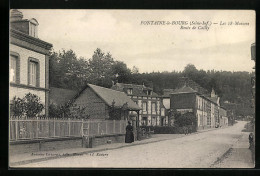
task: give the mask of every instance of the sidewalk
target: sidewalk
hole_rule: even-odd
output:
[[[222,156],[220,160],[216,162],[213,166],[210,167],[215,168],[254,168],[254,163],[252,159],[252,155],[250,149],[249,150],[249,145],[248,138],[249,132],[242,132],[240,137],[236,143]]]
[[[14,155],[10,155],[9,158],[9,166],[12,167],[31,163],[44,161],[59,158],[63,158],[73,156],[83,155],[84,154],[96,152],[107,150],[112,150],[127,147],[152,143],[157,142],[174,139],[186,136],[187,135],[181,134],[155,134],[150,138],[148,138],[140,141],[136,141],[133,143],[128,144],[126,143],[116,143],[101,145],[94,148],[76,148],[66,149],[51,151],[42,151],[31,153],[27,153]],[[214,127],[213,129],[209,129],[201,130],[195,133],[189,134],[190,135],[191,135],[208,131],[215,130],[216,130]]]

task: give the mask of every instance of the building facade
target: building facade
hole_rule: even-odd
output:
[[[177,111],[182,113],[189,112],[193,112],[197,119],[197,130],[209,128],[214,128],[220,124],[220,120],[219,114],[220,108],[219,101],[219,97],[216,96],[213,89],[211,96],[213,97],[209,97],[189,87],[185,86],[181,87],[183,88],[176,89],[173,93],[170,94],[170,108]],[[226,116],[220,119],[225,119],[221,121],[222,124],[226,124],[226,117]],[[223,114],[225,114],[226,110],[222,108],[221,111],[222,109]]]
[[[38,23],[36,19],[23,19],[23,15],[20,11],[16,10],[11,10],[10,19],[10,46],[9,69],[9,76],[10,80],[9,95],[10,104],[12,104],[12,100],[14,96],[22,98],[29,92],[36,95],[40,97],[41,103],[44,104],[44,112],[41,112],[47,116],[48,116],[49,96],[49,61],[50,49],[52,48],[52,44],[43,41],[38,38]]]
[[[162,99],[161,98],[157,93],[153,92],[153,89],[149,87],[143,86],[145,85],[127,84],[121,83],[117,83],[111,87],[111,89],[116,90],[123,92],[135,102],[141,109],[139,115],[139,125],[142,126],[161,126],[166,124],[167,122],[167,116],[165,108],[162,103]],[[137,114],[135,112],[131,112],[130,116],[134,117],[132,118],[137,118]]]

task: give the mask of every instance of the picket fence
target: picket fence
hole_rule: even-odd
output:
[[[13,118],[9,118],[9,137],[10,141],[25,140],[29,140],[45,138],[50,138],[73,137],[80,137],[84,135],[87,136],[93,136],[111,134],[121,134],[125,133],[125,129],[126,127],[127,121],[123,120],[91,120],[69,119],[59,119],[51,118],[53,119],[43,118],[33,118],[27,119]]]

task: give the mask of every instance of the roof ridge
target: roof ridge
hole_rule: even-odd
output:
[[[104,87],[92,84],[87,83],[89,84],[87,85],[95,86],[99,88],[106,89],[111,91],[120,92],[118,93],[123,93],[126,94],[124,92],[117,90],[116,90],[109,88]]]

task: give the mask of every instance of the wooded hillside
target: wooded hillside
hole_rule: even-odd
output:
[[[188,64],[182,72],[175,72],[177,71],[166,72],[139,73],[138,68],[136,67],[129,69],[125,63],[114,59],[110,53],[105,53],[99,48],[94,51],[92,58],[88,59],[80,57],[79,59],[72,50],[57,52],[53,51],[50,57],[50,86],[78,90],[80,90],[86,83],[90,83],[109,88],[116,82],[141,84],[145,84],[146,86],[153,87],[154,91],[159,94],[163,94],[163,89],[175,89],[178,84],[180,78],[184,76],[188,77],[210,92],[213,87],[215,91],[220,97],[221,105],[229,109],[233,109],[236,116],[252,115],[253,111],[251,99],[252,99],[251,88],[251,78],[254,73],[244,72],[217,71],[213,70],[198,70],[193,64]]]

